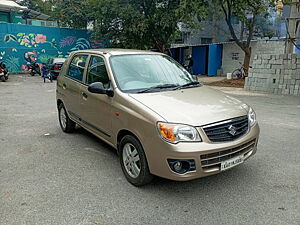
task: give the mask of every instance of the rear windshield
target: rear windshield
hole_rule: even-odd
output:
[[[64,58],[54,58],[53,61],[53,63],[64,63],[66,59]]]

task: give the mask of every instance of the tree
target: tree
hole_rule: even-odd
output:
[[[88,24],[92,19],[91,12],[92,8],[89,7],[87,0],[23,0],[19,2],[20,4],[26,6],[30,9],[43,13],[50,16],[50,19],[58,21],[60,25],[73,28],[79,28],[86,29]]]
[[[55,8],[56,16],[60,24],[67,27],[76,28],[86,29],[89,22],[93,19],[92,14],[92,12],[88,4],[88,0],[56,0]]]
[[[29,9],[31,9],[45,14],[50,15],[52,11],[52,7],[53,3],[55,0],[50,0],[46,1],[40,0],[23,0],[21,1],[16,1],[20,4],[27,7]]]
[[[254,35],[258,21],[259,17],[267,18],[269,15],[269,8],[275,5],[273,0],[213,0],[208,2],[215,7],[218,6],[223,14],[231,35],[236,44],[243,50],[245,54],[243,66],[244,66],[246,74],[248,74],[251,56],[251,40],[253,40]],[[234,17],[237,17],[241,23],[245,27],[241,31],[239,37],[235,29],[232,22]]]
[[[179,1],[181,0],[146,0],[142,1],[138,0],[88,0],[94,12],[95,24],[95,35],[99,38],[106,38],[110,40],[112,46],[144,49],[155,48],[162,52],[165,52],[176,35],[179,34],[178,23],[183,20],[184,14],[188,17],[188,8],[184,8],[183,2],[193,2],[189,0]]]

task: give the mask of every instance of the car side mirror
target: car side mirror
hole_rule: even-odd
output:
[[[107,89],[105,89],[102,82],[95,82],[91,84],[88,87],[88,91],[92,93],[99,94],[105,94],[109,96],[109,97],[113,97],[114,95],[114,94],[113,90]]]

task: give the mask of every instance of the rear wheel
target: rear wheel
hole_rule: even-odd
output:
[[[62,130],[67,133],[72,133],[75,129],[76,123],[70,119],[62,102],[59,106],[58,110],[59,118],[59,122]]]
[[[122,139],[119,146],[120,154],[120,161],[123,172],[127,180],[132,184],[136,186],[142,186],[146,184],[150,183],[153,178],[153,177],[150,173],[145,153],[139,141],[134,137],[130,135],[125,135]]]
[[[232,72],[232,79],[239,79],[243,77],[243,71],[240,69],[236,69],[236,70]]]
[[[6,81],[7,79],[8,81],[9,74],[8,73],[4,76]]]

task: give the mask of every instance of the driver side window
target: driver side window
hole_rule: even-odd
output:
[[[87,76],[87,83],[88,85],[95,82],[102,82],[104,87],[104,88],[108,88],[110,83],[109,79],[105,65],[105,62],[103,58],[95,56],[92,56],[88,67]]]

